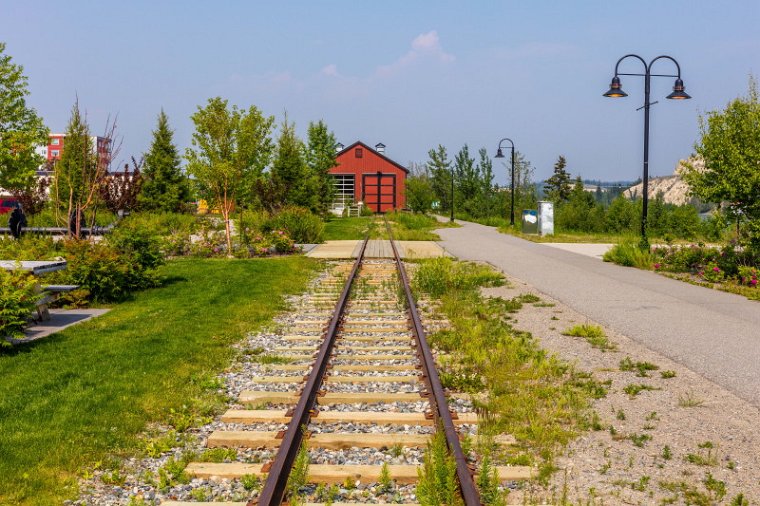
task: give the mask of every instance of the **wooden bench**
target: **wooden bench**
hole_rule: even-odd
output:
[[[45,321],[50,320],[50,318],[48,306],[59,298],[61,294],[75,290],[81,287],[78,285],[43,285],[41,288],[45,295],[37,303],[37,313],[39,318],[38,321]]]

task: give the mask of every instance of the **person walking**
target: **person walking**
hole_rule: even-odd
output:
[[[14,239],[19,240],[22,234],[23,228],[27,225],[27,221],[20,204],[16,202],[16,206],[11,213],[9,219],[9,227],[12,235]]]

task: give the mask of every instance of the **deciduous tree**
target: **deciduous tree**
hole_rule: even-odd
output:
[[[447,151],[444,146],[439,144],[437,148],[429,150],[428,154],[429,158],[426,164],[431,180],[431,184],[435,198],[440,204],[439,210],[443,211],[447,211],[451,209],[452,201],[452,181],[451,162],[448,157]]]
[[[748,238],[754,247],[760,249],[760,102],[758,98],[757,80],[750,78],[748,96],[732,100],[723,111],[710,111],[700,118],[701,139],[696,148],[697,155],[703,160],[704,166],[693,160],[685,165],[683,175],[695,195],[704,201],[724,205],[738,218],[743,216],[747,223]]]
[[[270,136],[274,118],[265,116],[253,105],[247,110],[239,109],[233,105],[230,109],[227,100],[217,97],[208,100],[206,107],[200,107],[191,117],[195,125],[195,131],[192,137],[192,147],[186,150],[186,155],[188,172],[195,176],[200,193],[216,206],[222,214],[224,220],[228,253],[232,254],[232,243],[230,223],[230,217],[247,185],[252,181],[260,177],[271,157],[272,145]]]
[[[26,98],[29,94],[27,87],[27,78],[23,73],[23,67],[12,62],[11,56],[5,53],[6,44],[0,41],[0,187],[10,190],[23,190],[31,188],[34,184],[35,169],[45,160],[35,153],[35,146],[47,144],[48,130],[34,109],[27,105]]]
[[[108,122],[105,137],[109,139],[105,153],[98,152],[93,144],[88,123],[81,113],[77,99],[73,107],[70,120],[66,130],[65,145],[60,161],[55,166],[53,191],[58,208],[66,210],[67,223],[72,234],[79,239],[84,224],[84,212],[97,204],[100,182],[107,172],[110,160],[118,150],[112,147],[117,122]]]

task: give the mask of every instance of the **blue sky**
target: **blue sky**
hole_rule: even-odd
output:
[[[54,2],[0,0],[0,36],[13,60],[24,66],[30,82],[30,101],[53,131],[63,131],[77,94],[95,133],[102,133],[108,115],[118,114],[119,130],[123,138],[122,159],[147,151],[159,109],[165,108],[181,148],[188,146],[193,129],[189,116],[210,97],[220,95],[241,106],[255,105],[281,122],[285,111],[303,136],[309,121],[324,119],[341,142],[386,143],[388,155],[400,163],[425,162],[429,149],[443,143],[452,155],[466,142],[473,151],[485,146],[493,156],[499,138],[510,137],[535,167],[537,180],[549,176],[559,153],[565,155],[572,175],[603,179],[634,179],[641,176],[643,125],[643,78],[622,78],[628,99],[604,99],[617,58],[633,51],[648,60],[663,53],[678,59],[690,101],[664,101],[674,82],[669,78],[653,78],[653,100],[650,169],[654,175],[671,174],[676,162],[694,151],[700,113],[722,107],[733,98],[746,93],[749,73],[760,74],[760,3],[756,1],[621,2],[581,1],[466,2],[458,1],[293,1],[289,2],[189,1]],[[669,74],[675,70],[668,62],[659,62],[654,72]],[[623,68],[630,73],[642,70],[632,60]],[[498,182],[506,182],[505,173],[497,163]]]

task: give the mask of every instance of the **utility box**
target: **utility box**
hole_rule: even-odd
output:
[[[553,202],[549,201],[538,201],[538,232],[540,236],[554,235],[554,215]]]
[[[533,209],[522,210],[522,233],[527,234],[538,234],[538,211]]]

